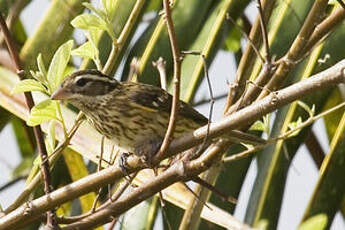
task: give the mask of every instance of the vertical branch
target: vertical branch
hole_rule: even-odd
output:
[[[265,62],[271,62],[271,60],[269,46],[267,31],[266,26],[264,19],[264,15],[262,6],[261,1],[262,0],[258,0],[258,8],[260,19],[260,23],[262,34],[263,41],[265,50]]]
[[[172,51],[174,67],[174,71],[173,82],[174,83],[173,98],[170,117],[168,128],[166,134],[159,151],[159,157],[163,155],[167,149],[174,131],[179,104],[180,85],[181,67],[181,54],[177,42],[174,28],[171,16],[171,12],[169,2],[169,0],[163,0],[163,4],[164,8],[166,22]]]
[[[49,164],[48,157],[45,145],[42,131],[39,125],[33,127],[35,139],[37,143],[38,149],[41,159],[42,164],[41,167],[41,171],[43,176],[44,182],[44,190],[47,195],[51,192],[50,183],[51,178],[50,177]],[[24,80],[24,73],[20,59],[11,35],[9,31],[5,21],[1,13],[0,16],[0,26],[2,31],[10,54],[14,62],[20,80]],[[33,98],[31,92],[25,92],[24,94],[26,103],[30,110],[34,105]],[[54,226],[54,215],[55,215],[53,211],[47,211],[47,226]]]

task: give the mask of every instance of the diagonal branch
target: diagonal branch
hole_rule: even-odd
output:
[[[345,82],[344,70],[345,68],[345,59],[334,66],[307,79],[294,84],[277,92],[273,92],[262,100],[236,112],[231,115],[211,124],[209,132],[209,137],[216,137],[230,130],[240,128],[261,118],[262,116],[306,95],[333,85]],[[97,173],[90,175],[68,185],[30,202],[30,205],[23,205],[17,209],[0,219],[0,230],[5,229],[12,229],[20,224],[26,224],[35,220],[44,212],[58,205],[87,193],[95,190],[107,184],[122,178],[123,174],[119,167],[115,166],[103,170]],[[113,215],[118,215],[129,209],[148,197],[154,195],[157,191],[165,188],[179,180],[187,180],[208,169],[227,146],[227,142],[220,140],[210,148],[202,156],[195,160],[184,164],[180,163],[157,177],[148,182],[139,190],[129,194],[111,205],[112,208],[106,209]],[[171,142],[171,143],[164,158],[183,151],[202,142],[207,133],[207,125]],[[136,172],[143,167],[137,158],[128,159],[129,168],[128,173]],[[160,161],[157,155],[152,162],[157,164]]]
[[[41,171],[43,176],[44,182],[44,190],[47,195],[52,191],[50,186],[51,182],[50,175],[48,158],[47,151],[45,145],[42,131],[40,126],[33,127],[34,133],[42,163]],[[0,26],[4,35],[5,40],[11,56],[14,62],[20,80],[24,80],[24,73],[20,59],[11,35],[9,31],[5,21],[1,13],[0,15]],[[33,98],[31,92],[25,92],[24,94],[26,103],[30,110],[34,105]],[[54,226],[54,221],[53,219],[55,215],[53,211],[47,211],[47,226]]]

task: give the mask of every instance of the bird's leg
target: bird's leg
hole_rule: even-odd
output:
[[[156,139],[151,139],[146,141],[138,146],[135,150],[134,154],[141,158],[144,163],[148,168],[152,168],[154,167],[153,163],[153,159],[155,155],[159,150],[162,143],[162,139],[160,138]]]
[[[127,158],[128,160],[128,158],[131,154],[132,153],[124,152],[123,152],[120,157],[119,162],[119,166],[127,181],[131,181],[131,178],[129,174],[127,168],[128,170]]]

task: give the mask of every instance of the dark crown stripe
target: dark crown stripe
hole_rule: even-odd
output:
[[[95,69],[90,69],[86,70],[82,70],[75,72],[69,76],[72,78],[74,78],[78,76],[89,75],[93,75],[99,77],[105,78],[106,79],[110,80],[114,79],[110,77]]]

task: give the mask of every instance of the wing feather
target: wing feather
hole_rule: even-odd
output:
[[[161,111],[169,113],[171,112],[172,100],[172,96],[164,90],[158,87],[144,84],[130,83],[122,83],[125,84],[127,89],[131,88],[129,97],[133,102],[142,106],[146,107],[151,110]],[[188,104],[180,100],[179,105],[179,110],[178,115],[182,116],[195,122],[201,125],[207,124],[207,118],[205,117]],[[141,92],[145,91],[145,93]]]

